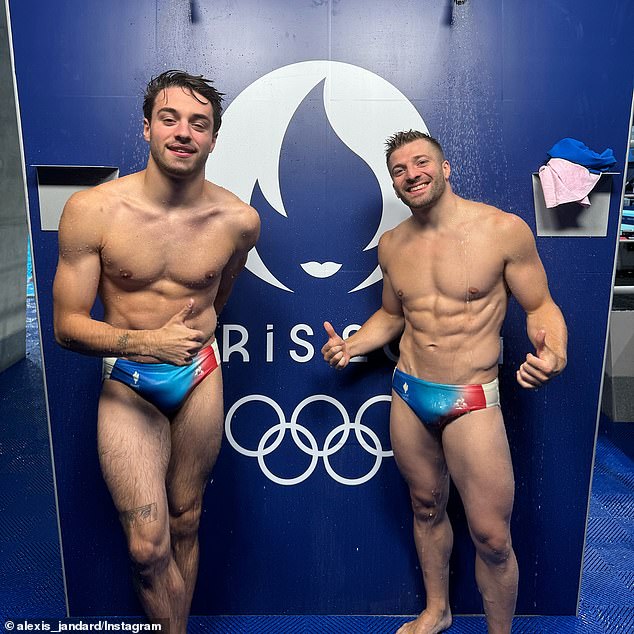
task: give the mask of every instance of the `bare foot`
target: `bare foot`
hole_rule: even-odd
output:
[[[451,627],[452,621],[451,613],[448,611],[435,617],[424,610],[419,617],[413,621],[406,623],[397,630],[396,634],[438,634],[445,631]]]

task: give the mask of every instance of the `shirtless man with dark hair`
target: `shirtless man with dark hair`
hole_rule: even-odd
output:
[[[56,340],[66,348],[104,358],[104,377],[98,412],[98,453],[103,474],[121,519],[134,567],[138,594],[149,619],[169,619],[172,634],[185,633],[198,567],[198,530],[204,489],[220,448],[223,425],[223,400],[219,353],[214,334],[220,313],[260,231],[257,212],[226,190],[204,179],[205,163],[216,142],[221,114],[221,96],[206,79],[178,71],[169,71],[150,81],[144,104],[143,136],[151,147],[146,169],[70,197],[64,209],[59,228],[59,260],[54,285],[54,324]],[[104,322],[93,319],[90,313],[98,293],[105,310]]]
[[[567,331],[562,314],[550,296],[545,272],[529,227],[519,217],[457,196],[449,185],[450,167],[438,142],[422,132],[410,131],[395,134],[387,142],[387,163],[397,197],[410,208],[412,216],[381,237],[378,259],[383,273],[382,307],[354,334],[344,341],[328,321],[324,325],[329,338],[321,351],[331,366],[341,369],[354,357],[378,348],[401,335],[399,360],[394,374],[390,426],[392,446],[397,464],[409,487],[414,515],[414,536],[427,596],[426,608],[416,620],[402,626],[397,634],[436,634],[449,628],[452,621],[448,595],[449,561],[454,536],[446,512],[450,477],[461,496],[476,551],[476,575],[490,634],[510,634],[517,594],[518,568],[511,541],[510,522],[514,496],[513,469],[499,399],[497,378],[501,328],[510,294],[514,295],[527,314],[527,334],[535,349],[517,371],[517,380],[523,388],[537,388],[562,371],[566,364]]]

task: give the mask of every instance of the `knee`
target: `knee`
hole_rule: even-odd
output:
[[[169,534],[154,532],[152,533],[138,533],[130,535],[128,544],[129,554],[132,561],[133,565],[142,577],[150,577],[165,569],[169,564],[171,557]]]
[[[200,501],[195,501],[188,504],[182,504],[170,509],[170,531],[172,538],[179,539],[194,539],[198,532],[200,522],[202,505]]]
[[[504,527],[499,529],[472,531],[473,540],[478,554],[487,564],[495,566],[504,566],[511,556],[512,552],[512,543],[510,534],[507,528]]]
[[[410,491],[411,503],[415,520],[418,522],[428,524],[435,524],[442,520],[445,516],[446,501],[443,496],[437,495],[432,491],[430,494],[422,494],[419,492]]]

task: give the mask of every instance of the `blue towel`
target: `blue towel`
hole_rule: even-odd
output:
[[[612,149],[607,148],[603,153],[599,154],[590,149],[583,142],[570,138],[564,138],[556,143],[548,152],[548,155],[553,158],[561,158],[584,166],[590,170],[595,170],[604,171],[615,165],[617,161],[614,156]]]

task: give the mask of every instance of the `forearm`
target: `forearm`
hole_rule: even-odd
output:
[[[345,340],[347,350],[351,357],[359,356],[381,347],[397,338],[402,333],[404,326],[404,316],[401,314],[392,314],[387,312],[384,308],[379,308],[363,325],[360,330],[355,333]]]
[[[84,315],[74,314],[55,318],[54,328],[56,341],[63,347],[84,354],[103,357],[108,356],[128,357],[137,355],[152,356],[154,330],[135,330],[116,328],[104,322],[98,321]]]
[[[527,314],[527,334],[533,345],[536,345],[536,334],[543,330],[546,334],[546,344],[551,351],[555,354],[558,360],[558,371],[563,370],[567,362],[567,329],[564,318],[561,311],[557,305],[552,301],[532,312]]]

